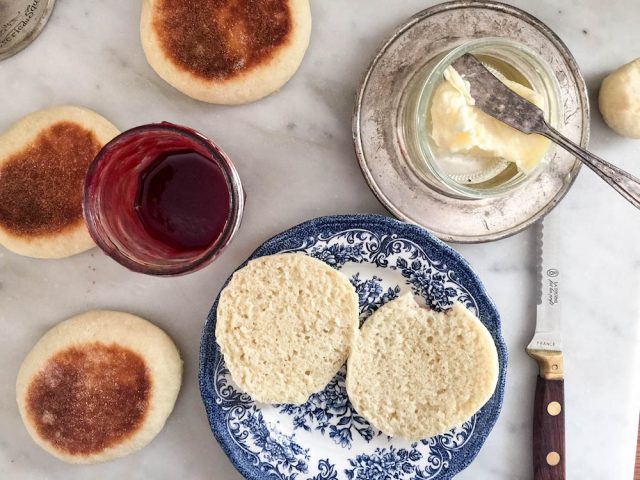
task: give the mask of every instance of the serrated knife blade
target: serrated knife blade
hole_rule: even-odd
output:
[[[555,213],[546,216],[544,221],[535,226],[537,238],[537,267],[539,286],[539,300],[536,311],[536,328],[533,338],[527,347],[527,353],[538,362],[539,370],[535,392],[533,422],[533,463],[535,480],[565,480],[565,449],[564,426],[565,405],[564,398],[564,376],[561,325],[561,284],[564,280],[562,270],[562,239],[563,227]]]
[[[536,312],[536,324],[535,333],[526,350],[542,350],[562,352],[561,312],[562,314],[561,291],[562,276],[561,271],[561,235],[556,231],[557,227],[554,223],[554,220],[549,214],[546,219],[536,225],[537,247],[538,301]]]

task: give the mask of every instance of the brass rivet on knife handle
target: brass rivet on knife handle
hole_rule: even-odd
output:
[[[555,466],[559,464],[560,462],[560,455],[556,452],[550,452],[547,456],[546,458],[547,464],[551,466]]]
[[[551,401],[547,406],[547,412],[552,416],[556,416],[560,414],[562,410],[562,407],[560,403],[556,401]]]
[[[541,377],[550,380],[560,380],[564,378],[563,354],[559,351],[539,350],[527,350],[527,353],[538,362],[539,368],[539,373]]]

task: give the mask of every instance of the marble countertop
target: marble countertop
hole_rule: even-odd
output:
[[[365,184],[354,157],[351,136],[351,114],[355,92],[368,63],[385,38],[407,17],[433,3],[419,0],[388,3],[383,0],[352,1],[316,0],[312,6],[314,22],[310,48],[297,75],[279,93],[254,104],[238,107],[214,106],[191,100],[164,83],[145,62],[138,34],[140,2],[59,0],[48,26],[34,44],[16,56],[0,63],[0,131],[30,111],[59,104],[80,104],[96,110],[122,129],[149,122],[167,120],[192,126],[214,139],[235,161],[248,193],[246,214],[238,236],[217,262],[198,273],[170,280],[131,273],[96,250],[60,261],[33,260],[0,251],[0,478],[5,479],[241,479],[210,434],[197,386],[197,357],[202,324],[221,283],[252,250],[269,237],[297,223],[316,216],[340,213],[385,213]],[[632,479],[640,389],[639,339],[640,333],[640,214],[586,168],[556,212],[566,226],[564,257],[566,264],[564,336],[565,340],[568,479]],[[176,407],[164,430],[147,448],[127,458],[96,466],[69,466],[48,455],[32,442],[21,422],[14,398],[15,373],[28,351],[47,329],[73,314],[96,308],[122,309],[148,318],[170,333],[185,356],[185,380]],[[504,409],[495,428],[475,462],[457,478],[469,480],[531,479],[531,417],[536,366],[523,350],[533,331],[536,298],[533,232],[527,231],[492,244],[454,246],[471,262],[499,307],[510,357]],[[591,150],[640,176],[640,142],[619,138],[604,125],[595,105],[597,88],[606,72],[640,55],[640,2],[631,0],[603,3],[598,0],[521,2],[511,2],[531,12],[556,31],[573,52],[588,82],[593,109]]]

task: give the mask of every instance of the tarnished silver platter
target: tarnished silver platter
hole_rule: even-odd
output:
[[[539,54],[550,66],[560,84],[563,107],[560,131],[575,142],[587,146],[589,136],[589,105],[585,82],[573,57],[564,44],[547,26],[522,10],[498,2],[456,1],[434,6],[415,15],[396,31],[375,56],[365,76],[356,100],[353,121],[353,138],[359,163],[369,186],[383,204],[398,218],[425,227],[444,241],[474,243],[496,240],[519,232],[544,216],[562,199],[576,178],[581,164],[570,154],[557,148],[549,166],[538,176],[507,195],[482,200],[457,198],[440,192],[424,181],[409,164],[403,152],[398,125],[398,111],[403,91],[414,75],[432,59],[471,39],[490,37],[504,37],[520,42]]]

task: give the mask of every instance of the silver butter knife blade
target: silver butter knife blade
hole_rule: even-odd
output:
[[[629,173],[605,161],[576,144],[546,123],[543,111],[511,90],[487,69],[483,64],[470,54],[466,54],[453,61],[452,66],[469,85],[471,97],[475,100],[475,106],[484,112],[520,131],[528,134],[537,133],[545,136],[569,152],[599,175],[606,182],[638,209],[640,209],[640,180]]]
[[[544,132],[550,128],[545,123],[543,111],[514,92],[505,85],[471,54],[465,54],[452,63],[453,68],[469,83],[471,97],[475,100],[475,106],[501,121],[525,133]],[[557,225],[553,215],[548,215],[537,227],[539,254],[538,262],[539,298],[537,309],[537,319],[535,335],[526,350],[535,350],[562,351],[560,300],[560,258],[561,226]]]
[[[561,317],[561,285],[562,281],[561,252],[562,226],[558,224],[557,216],[550,214],[535,226],[537,237],[538,253],[537,266],[539,286],[539,296],[537,308],[537,316],[535,333],[533,338],[527,347],[527,350],[545,350],[562,352]]]
[[[495,76],[478,60],[472,54],[464,54],[450,65],[469,83],[471,96],[474,100],[476,106],[486,113],[516,129],[525,133],[542,132],[548,129],[544,117],[544,112],[539,108],[511,90]]]

